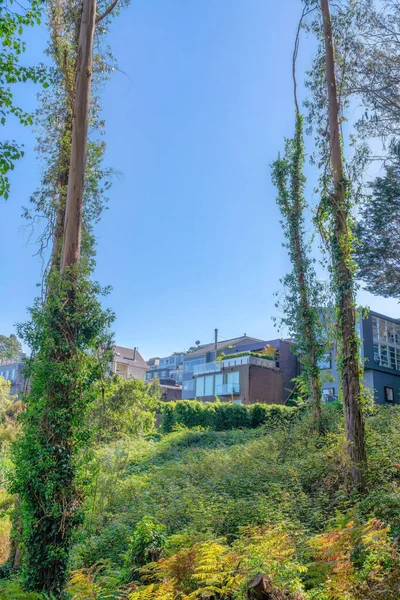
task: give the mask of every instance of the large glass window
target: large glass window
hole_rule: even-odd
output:
[[[326,353],[318,362],[318,367],[321,369],[331,369],[331,355],[330,353]]]
[[[205,377],[204,391],[204,395],[207,396],[212,396],[213,394],[213,389],[214,377],[212,376],[209,376]]]
[[[227,383],[230,384],[239,384],[239,372],[231,372],[227,374]]]
[[[203,377],[199,377],[194,381],[196,382],[195,385],[196,397],[202,397],[205,395],[204,392],[204,388],[205,378]]]
[[[215,394],[218,394],[220,391],[223,384],[223,375],[222,373],[220,374],[215,375]]]
[[[381,345],[380,348],[380,362],[381,366],[388,366],[388,347],[385,345]]]
[[[394,344],[395,342],[395,326],[393,323],[389,322],[387,322],[387,341],[390,343]]]
[[[375,342],[379,341],[378,326],[378,319],[375,317],[373,317],[372,320],[372,321],[373,341]]]
[[[386,335],[386,321],[383,319],[378,319],[378,332],[379,340],[381,341],[385,341],[387,340]]]
[[[201,359],[195,359],[188,361],[187,360],[184,364],[184,371],[187,372],[193,372],[195,364],[196,365],[204,364],[205,363],[205,359],[203,358]]]
[[[389,347],[389,367],[393,369],[396,369],[396,350],[394,347],[390,346]]]
[[[382,366],[390,368],[394,370],[400,370],[400,325],[379,317],[372,317],[372,323],[373,339],[374,343],[373,348],[374,358],[374,362]],[[386,345],[388,341],[390,345]]]

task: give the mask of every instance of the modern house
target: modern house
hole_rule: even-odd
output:
[[[113,351],[113,360],[110,367],[111,373],[116,374],[127,379],[138,379],[144,381],[146,380],[146,375],[148,368],[147,364],[136,348],[131,349],[129,348],[118,346],[114,346]]]
[[[21,353],[17,359],[13,360],[6,360],[0,361],[0,376],[7,380],[11,383],[10,391],[11,395],[16,395],[20,396],[25,390],[24,366],[24,360],[26,357],[26,353]]]
[[[213,401],[216,395],[222,400],[243,404],[262,403],[284,404],[292,393],[293,387],[292,379],[298,374],[298,368],[297,359],[290,350],[291,340],[262,340],[245,335],[240,337],[208,345],[184,357],[183,370],[183,382],[182,399],[196,398],[205,401]],[[277,357],[270,358],[255,354],[262,352],[267,345],[275,347],[277,351]]]
[[[394,404],[400,404],[400,320],[371,311],[358,324],[358,330],[361,342],[360,355],[364,365],[364,383],[373,393],[375,401],[379,404],[389,403]],[[339,391],[339,377],[336,359],[337,355],[336,348],[332,348],[321,363],[323,382],[323,390],[325,399],[337,398]]]
[[[184,354],[174,354],[167,357],[151,359],[147,362],[149,369],[146,375],[146,380],[151,380],[156,377],[161,380],[172,379],[178,384],[182,384],[183,376],[183,369]]]

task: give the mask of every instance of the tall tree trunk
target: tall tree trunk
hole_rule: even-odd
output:
[[[356,331],[356,323],[354,277],[351,265],[352,257],[351,231],[349,223],[351,206],[347,195],[346,180],[343,163],[339,116],[339,105],[336,82],[334,49],[329,0],[321,0],[325,43],[326,70],[328,94],[331,166],[333,174],[334,193],[331,198],[335,229],[333,240],[333,265],[337,288],[337,293],[339,339],[341,350],[341,382],[345,411],[346,428],[350,455],[353,483],[360,490],[363,486],[363,473],[366,463],[364,421],[361,404],[361,369],[358,354],[358,343]]]
[[[292,228],[293,234],[295,270],[297,274],[300,298],[301,314],[304,324],[304,333],[309,351],[310,355],[309,360],[309,364],[311,391],[313,410],[319,427],[321,430],[321,412],[322,388],[320,370],[318,366],[317,348],[318,344],[317,334],[315,328],[315,323],[312,317],[317,308],[311,305],[310,294],[310,288],[307,278],[306,266],[307,259],[301,237],[302,230],[303,208],[301,199],[302,197],[302,185],[301,183],[303,176],[302,170],[303,166],[303,145],[302,124],[301,117],[298,111],[296,94],[295,92],[296,116],[295,147],[298,159],[295,165],[295,173],[293,187],[293,202],[292,215],[293,223]]]
[[[76,71],[76,79],[73,120],[71,152],[65,215],[64,234],[60,271],[64,273],[66,268],[79,263],[82,225],[82,214],[84,179],[86,159],[87,139],[89,115],[90,92],[92,77],[92,65],[93,43],[96,14],[96,0],[83,0],[83,7],[79,38]]]
[[[59,190],[55,225],[53,237],[53,241],[51,261],[51,269],[60,270],[60,266],[62,246],[64,231],[66,196],[66,192],[68,184],[69,165],[65,164],[61,164],[58,179]]]
[[[304,373],[307,379],[307,388],[316,420],[321,430],[321,403],[322,389],[320,372],[318,361],[321,355],[321,344],[318,339],[317,326],[318,321],[317,308],[313,304],[312,287],[314,273],[304,238],[304,216],[305,204],[303,191],[305,180],[303,173],[304,160],[303,131],[302,118],[298,111],[297,97],[295,93],[296,115],[296,123],[294,139],[286,141],[286,155],[283,160],[279,159],[273,164],[273,180],[279,191],[279,195],[277,200],[284,218],[283,225],[288,241],[289,256],[293,266],[293,270],[288,283],[290,291],[288,295],[291,299],[289,303],[295,311],[293,318],[296,325],[297,350]],[[289,327],[293,327],[293,323],[288,323]]]

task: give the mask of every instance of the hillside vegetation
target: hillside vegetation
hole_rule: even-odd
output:
[[[314,429],[312,417],[306,413],[298,421],[225,431],[198,428],[190,429],[179,425],[169,434],[114,435],[112,440],[98,443],[94,452],[85,455],[86,466],[83,475],[86,492],[85,521],[75,538],[71,561],[72,572],[69,587],[70,599],[188,600],[193,598],[219,600],[257,598],[257,575],[264,577],[262,584],[272,598],[310,599],[315,600],[400,598],[398,537],[400,533],[400,410],[394,407],[377,408],[367,419],[368,469],[368,493],[358,496],[351,488],[341,406],[334,405],[323,408],[324,435]],[[46,597],[22,592],[15,577],[0,582],[0,599],[33,599]],[[7,545],[12,498],[3,491],[0,499],[2,548]],[[3,442],[3,478],[6,470],[6,450]]]

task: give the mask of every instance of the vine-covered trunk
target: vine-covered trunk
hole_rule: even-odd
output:
[[[331,197],[334,226],[332,259],[337,296],[338,326],[340,350],[341,384],[344,402],[346,426],[353,482],[358,489],[363,488],[363,473],[366,463],[364,421],[361,402],[361,368],[359,360],[358,339],[356,331],[356,320],[354,278],[352,266],[352,237],[350,221],[351,211],[343,164],[339,117],[339,103],[336,82],[334,49],[329,0],[321,0],[321,4],[325,41],[325,56],[328,96],[330,143],[330,153],[333,176],[334,192]]]
[[[295,95],[296,113],[296,124],[294,138],[286,142],[286,154],[283,160],[279,159],[274,163],[273,174],[273,180],[279,191],[278,201],[284,221],[284,229],[288,242],[289,255],[293,266],[293,271],[286,281],[290,289],[289,295],[292,299],[291,315],[295,325],[296,352],[299,356],[302,367],[307,383],[307,389],[317,423],[321,428],[321,403],[322,389],[320,371],[318,364],[322,346],[318,338],[317,327],[318,320],[317,307],[312,303],[316,296],[312,292],[312,287],[314,283],[314,273],[311,262],[307,253],[307,246],[304,240],[304,210],[305,204],[303,191],[305,180],[303,173],[304,159],[303,132],[303,124],[301,115],[297,112],[297,100]],[[293,322],[288,325],[293,328]]]
[[[80,521],[82,497],[76,483],[76,430],[82,414],[83,390],[93,375],[82,373],[84,359],[81,348],[89,343],[94,331],[85,324],[85,319],[93,319],[89,307],[91,299],[86,298],[87,308],[82,309],[82,290],[89,285],[80,269],[80,253],[83,195],[92,72],[92,60],[96,7],[96,0],[83,0],[76,59],[76,73],[72,119],[64,124],[67,140],[71,139],[70,146],[60,148],[60,167],[58,184],[60,193],[53,245],[52,266],[60,268],[51,270],[48,282],[48,294],[45,305],[40,311],[39,328],[43,334],[33,368],[34,374],[28,409],[25,415],[24,436],[17,448],[19,467],[18,483],[21,494],[24,519],[24,570],[26,587],[31,590],[51,592],[57,599],[62,597],[67,574],[68,558],[72,532]],[[68,130],[73,125],[70,137]]]
[[[60,270],[61,255],[64,230],[65,215],[66,197],[66,192],[68,184],[69,167],[68,164],[62,164],[63,157],[60,157],[60,171],[58,179],[58,183],[59,191],[56,212],[56,217],[54,229],[53,240],[51,263],[51,268],[58,270]]]
[[[303,329],[309,354],[309,375],[311,386],[312,404],[315,416],[320,428],[321,425],[321,412],[322,388],[320,370],[318,365],[317,352],[318,341],[315,326],[315,321],[312,317],[312,313],[316,311],[316,307],[311,306],[310,291],[307,281],[305,247],[301,238],[303,213],[302,204],[302,193],[301,184],[303,177],[302,169],[303,165],[303,147],[302,124],[300,114],[296,113],[295,152],[294,177],[293,188],[293,232],[295,271],[297,274],[299,289],[301,311],[300,316],[304,322]]]

